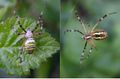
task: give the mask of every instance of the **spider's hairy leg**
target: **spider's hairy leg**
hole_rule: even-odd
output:
[[[96,23],[93,27],[91,31],[92,32],[93,32],[97,25],[107,17],[110,15],[115,14],[118,12],[113,12],[111,13],[105,14],[102,18],[98,19]]]
[[[92,53],[93,47],[91,47],[88,53],[87,58],[89,58],[89,57]]]
[[[43,13],[42,11],[38,19],[39,20],[40,30],[43,30],[43,20],[42,15],[43,17]]]
[[[38,20],[36,24],[36,27],[31,31],[34,32],[38,27],[39,25],[40,27],[41,32],[43,29],[43,20],[42,15],[43,17],[43,12],[41,12],[38,18]]]
[[[37,33],[35,32],[34,31],[33,35],[34,33],[33,38],[35,38],[39,37],[42,33],[38,32]]]
[[[91,47],[87,55],[86,59],[90,58],[89,57],[92,53],[93,48],[96,49],[96,47],[93,41],[94,40],[88,40],[88,42],[91,46]]]
[[[85,34],[83,33],[79,30],[75,29],[67,29],[64,31],[64,35],[66,32],[77,32],[83,35]]]
[[[23,47],[18,50],[20,50],[18,60],[19,58],[19,63],[22,63],[23,61]]]
[[[24,38],[20,40],[23,41],[24,41],[22,45],[19,49],[18,56],[19,63],[22,63],[24,60],[23,55],[25,50],[24,49],[24,44],[26,39]]]
[[[22,35],[16,30],[15,33],[18,35]]]
[[[13,11],[15,18],[16,16],[17,22],[18,24],[21,29],[26,33],[26,30],[25,30],[20,22],[20,17],[18,15],[17,17],[16,10]]]
[[[82,52],[80,58],[81,56],[80,61],[80,65],[86,58],[87,60],[92,53],[93,48],[97,49],[96,48],[96,47],[93,41],[94,40],[87,40],[84,46],[84,48]],[[87,43],[91,45],[91,47],[88,53],[86,55],[88,56],[85,56],[85,52],[87,44]]]
[[[18,24],[21,29],[26,33],[26,30],[23,28],[21,23],[20,22],[20,17],[18,15],[17,17],[16,10],[13,11],[15,18],[16,16],[17,22]],[[20,32],[19,34],[17,30],[14,31],[18,34],[16,35],[21,35]],[[14,27],[13,28],[14,30]]]
[[[17,29],[14,28],[16,27],[12,27],[12,28],[15,33],[15,34],[20,35],[25,35],[25,33],[19,33]]]
[[[84,60],[85,58],[85,51],[87,46],[87,42],[86,40],[84,47],[84,48],[80,56],[80,63],[81,65]]]
[[[20,22],[20,17],[18,16],[16,16],[17,21],[20,28],[26,33],[26,30],[25,30]]]
[[[76,12],[75,10],[75,14],[77,18],[81,24],[85,32],[86,34],[87,32],[85,25],[82,20],[78,14],[77,10]]]
[[[19,33],[16,29],[15,32],[17,35],[25,35],[25,33]]]

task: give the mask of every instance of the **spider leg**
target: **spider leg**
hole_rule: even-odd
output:
[[[12,27],[12,28],[15,33],[15,34],[20,35],[25,35],[25,33],[19,33],[17,29],[14,28],[16,27]]]
[[[39,38],[40,35],[44,33],[36,32],[38,33],[32,33],[34,34],[33,37],[34,38]]]
[[[20,48],[19,47],[19,52],[18,57],[19,55],[18,60],[19,58],[19,63],[22,63],[24,60],[23,55],[25,50],[24,49],[24,45],[25,41]],[[22,39],[24,41],[26,40],[24,39],[26,38]]]
[[[16,29],[15,33],[18,35],[24,35],[26,33],[19,33]]]
[[[18,56],[19,62],[20,63],[24,62],[23,61],[23,48],[18,49],[20,50],[19,57]]]
[[[20,35],[20,34],[17,29],[14,28],[16,27],[12,27],[13,31],[18,35]]]
[[[80,56],[80,64],[84,61],[85,57],[85,51],[87,46],[87,42],[86,40],[84,47],[84,48]]]
[[[93,41],[94,40],[87,40],[84,46],[83,52],[81,54],[80,63],[81,63],[85,60],[83,59],[88,59],[89,57],[92,53],[93,48],[97,49],[96,48],[96,47]],[[92,46],[87,54],[87,58],[85,55],[85,52],[84,54],[87,44],[88,42],[91,46],[92,44]]]
[[[26,33],[26,30],[25,30],[20,22],[20,17],[18,16],[16,16],[17,21],[20,28]]]
[[[16,17],[19,27],[26,33],[26,30],[25,30],[20,22],[20,17],[16,15],[16,10],[13,11],[13,12]]]
[[[91,47],[88,53],[87,58],[89,58],[89,57],[92,53],[93,47]]]
[[[41,13],[38,19],[39,19],[39,22],[38,22],[40,26],[40,30],[43,30],[43,18],[42,17],[43,13],[41,11]]]
[[[20,22],[20,17],[16,15],[16,11],[14,10],[13,12],[16,17],[19,27],[26,33],[26,30],[25,30]]]
[[[38,27],[39,26],[40,26],[40,30],[43,30],[43,18],[42,17],[43,13],[41,12],[37,22],[36,27],[31,31],[34,32]]]
[[[75,14],[77,18],[81,24],[85,32],[86,34],[87,32],[85,25],[82,20],[78,14],[77,10],[76,12],[75,10]]]
[[[75,29],[66,29],[66,31],[64,31],[64,35],[66,32],[77,32],[83,35],[85,34],[83,33],[79,30]]]
[[[92,53],[93,48],[97,49],[96,48],[96,47],[93,41],[94,40],[88,40],[88,42],[91,46],[91,47],[87,55],[86,59],[90,58],[89,57]]]
[[[16,29],[15,33],[18,35],[20,35],[20,34]]]
[[[16,10],[13,11],[15,17],[16,17],[19,27],[26,33],[18,33],[18,31],[16,29],[15,32],[18,36],[19,35],[27,33],[26,32],[26,30],[25,30],[20,22],[20,17],[16,15]],[[13,28],[14,30],[14,27]]]
[[[118,12],[113,12],[111,13],[105,14],[102,18],[98,19],[96,23],[93,27],[91,31],[92,32],[93,32],[97,25],[107,17],[110,15],[115,14]]]

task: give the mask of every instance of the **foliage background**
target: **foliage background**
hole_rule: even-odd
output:
[[[61,5],[61,44],[62,50],[60,62],[60,76],[63,77],[93,77],[97,78],[102,77],[120,77],[120,34],[119,36],[120,32],[120,0],[62,0]],[[98,50],[93,50],[93,52],[91,56],[81,65],[80,64],[80,53],[82,52],[84,44],[85,43],[83,39],[81,39],[81,35],[78,33],[73,33],[75,32],[69,33],[71,32],[64,34],[65,29],[81,29],[79,30],[83,31],[83,29],[80,23],[76,18],[74,15],[74,8],[77,6],[80,15],[85,22],[85,24],[89,23],[91,26],[92,27],[93,23],[94,25],[97,19],[98,19],[107,13],[113,12],[117,12],[117,14],[113,15],[112,15],[108,17],[98,25],[97,29],[103,29],[108,32],[109,37],[106,40],[96,41],[95,42],[97,49]],[[88,52],[89,48],[85,51]]]
[[[39,18],[38,17],[40,12],[43,11],[44,13],[43,17],[45,22],[44,25],[46,29],[46,31],[48,31],[51,35],[52,36],[58,41],[59,41],[59,17],[60,5],[59,7],[60,3],[59,0],[51,0],[53,1],[47,0],[1,0],[0,3],[0,8],[4,10],[1,10],[0,13],[0,20],[3,19],[1,20],[5,19],[10,16],[14,14],[13,13],[14,9],[15,9],[18,15],[23,17],[27,17],[35,19]],[[31,74],[22,77],[58,77],[59,75],[59,53],[57,53],[55,54],[44,63],[43,63],[41,67],[35,70],[31,70]],[[19,77],[15,75],[13,76],[7,75],[5,71],[1,69],[0,76],[1,77]]]

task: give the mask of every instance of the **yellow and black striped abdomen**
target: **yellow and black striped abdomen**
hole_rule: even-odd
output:
[[[92,38],[96,40],[103,40],[103,39],[107,38],[108,35],[107,32],[103,31],[94,31],[92,34]]]
[[[34,52],[33,51],[36,47],[35,40],[32,38],[30,38],[26,40],[24,46],[24,48],[27,52],[28,50],[28,53]]]

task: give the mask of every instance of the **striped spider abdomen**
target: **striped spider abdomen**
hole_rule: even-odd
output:
[[[102,31],[94,31],[92,35],[93,39],[98,40],[102,40],[107,38],[108,37],[108,33],[106,31],[100,30]]]
[[[94,31],[84,35],[83,38],[84,40],[88,40],[92,39],[97,40],[102,40],[108,37],[108,35],[106,31],[102,30],[97,30],[99,31]]]
[[[27,50],[30,55],[34,50],[36,47],[36,43],[34,39],[33,38],[29,38],[25,41],[24,46],[24,50],[25,48],[26,52]]]

